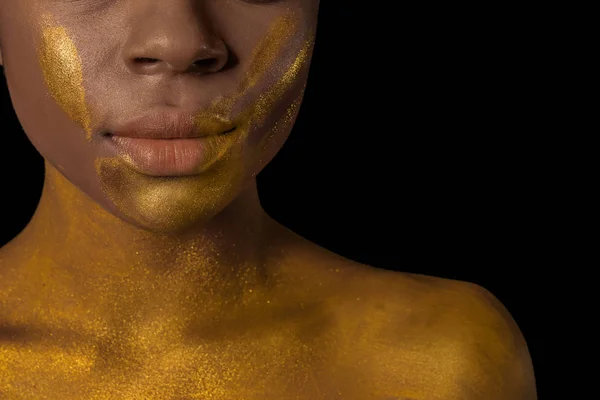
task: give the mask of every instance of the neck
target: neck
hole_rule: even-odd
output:
[[[85,288],[85,293],[90,297],[98,294],[100,300],[133,292],[139,294],[150,292],[156,301],[168,301],[185,294],[206,305],[236,305],[265,290],[271,283],[271,275],[265,263],[269,247],[268,230],[275,225],[261,207],[255,181],[218,215],[183,234],[172,233],[166,234],[150,232],[132,225],[109,213],[72,184],[50,165],[46,162],[46,174],[40,203],[31,221],[18,239],[32,250],[25,252],[32,268],[41,273],[47,272],[47,284],[63,287]]]

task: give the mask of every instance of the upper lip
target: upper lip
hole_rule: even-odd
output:
[[[155,111],[137,117],[120,126],[109,134],[113,135],[133,138],[156,139],[173,139],[196,138],[219,134],[229,132],[235,128],[232,124],[226,123],[219,123],[216,131],[209,132],[198,127],[195,122],[195,113],[178,111]]]

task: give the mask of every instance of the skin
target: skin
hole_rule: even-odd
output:
[[[353,262],[312,244],[269,218],[260,205],[255,177],[283,145],[293,125],[306,83],[316,31],[318,0],[257,1],[225,0],[189,1],[7,0],[0,3],[0,55],[14,108],[25,131],[46,162],[45,185],[38,209],[26,229],[0,251],[0,397],[10,399],[139,399],[143,398],[230,399],[535,399],[535,382],[525,341],[506,309],[489,293],[473,284],[380,270]],[[102,145],[103,134],[144,111],[160,107],[195,111],[200,124],[217,129],[223,120],[234,121],[240,133],[236,140],[222,146],[202,173],[189,177],[169,178],[144,176],[108,155]]]

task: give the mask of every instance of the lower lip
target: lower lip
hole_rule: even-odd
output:
[[[111,135],[108,139],[124,162],[140,173],[152,176],[184,176],[195,175],[201,172],[206,157],[207,147],[209,138],[167,139],[152,139],[130,138]]]

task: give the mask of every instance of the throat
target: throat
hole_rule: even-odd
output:
[[[13,247],[20,249],[19,261],[22,282],[43,296],[46,290],[52,290],[52,297],[88,301],[91,306],[117,309],[131,303],[150,304],[154,303],[196,306],[203,303],[205,309],[224,309],[250,301],[259,293],[268,292],[274,284],[273,271],[268,262],[272,232],[275,224],[260,207],[255,185],[252,185],[224,210],[209,221],[204,221],[193,229],[175,233],[160,233],[147,231],[130,224],[110,213],[72,184],[47,163],[45,181],[41,199],[32,220],[16,239]]]

